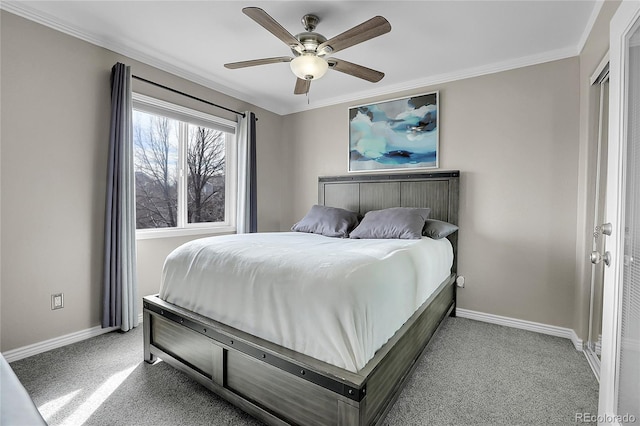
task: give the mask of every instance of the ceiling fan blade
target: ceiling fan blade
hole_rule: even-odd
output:
[[[268,58],[253,60],[244,61],[224,64],[225,68],[231,69],[235,69],[247,67],[277,63],[285,62],[289,62],[294,58],[288,57],[276,57],[272,58]]]
[[[305,80],[298,78],[297,77],[296,86],[295,84],[294,94],[298,95],[301,94],[305,94],[309,92],[311,81],[309,80]]]
[[[327,61],[331,69],[345,73],[374,83],[380,81],[384,77],[384,73],[359,65],[335,58],[328,58]]]
[[[383,16],[377,16],[367,21],[348,30],[326,41],[318,46],[317,51],[321,54],[333,53],[387,33],[391,30],[391,25]],[[330,49],[324,49],[328,46]]]
[[[274,19],[262,9],[257,7],[246,7],[241,10],[256,22],[281,40],[291,48],[301,52],[305,49],[300,42]]]

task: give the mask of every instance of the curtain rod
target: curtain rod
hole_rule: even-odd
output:
[[[208,101],[194,96],[177,90],[163,85],[149,80],[132,74],[132,78],[142,81],[147,83],[164,89],[181,95],[201,102],[215,107],[220,108],[225,110],[245,117],[245,113],[239,112],[217,104]]]

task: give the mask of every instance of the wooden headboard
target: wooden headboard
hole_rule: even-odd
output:
[[[458,225],[459,181],[460,171],[438,171],[437,172],[410,174],[374,174],[322,177],[318,179],[319,190],[318,203],[322,205],[342,208],[356,212],[362,215],[371,210],[377,210],[392,207],[427,207],[431,208],[430,218],[441,220]],[[454,272],[456,266],[458,232],[448,237],[454,247]]]

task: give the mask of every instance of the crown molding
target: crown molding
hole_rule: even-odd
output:
[[[568,58],[577,56],[576,49],[572,48],[567,48],[558,50],[546,52],[540,54],[523,57],[512,60],[489,64],[484,66],[470,68],[453,72],[410,81],[375,89],[353,93],[344,96],[332,98],[309,105],[296,105],[294,108],[286,110],[286,114],[290,114],[344,103],[360,102],[365,99],[374,97],[391,95],[405,91],[422,90],[426,87],[491,74]]]
[[[151,55],[130,47],[79,29],[50,15],[37,10],[21,2],[15,1],[0,1],[0,9],[45,26],[71,36],[122,55],[148,65],[229,96],[279,114],[284,115],[281,104],[272,99],[264,98],[259,99],[233,89],[226,85],[215,82],[195,72],[173,65],[171,58],[163,58],[161,54],[157,52]]]
[[[577,46],[577,54],[581,53],[595,24],[595,23],[604,4],[605,0],[596,0],[595,4],[586,26],[580,39]]]
[[[122,55],[216,91],[280,115],[287,115],[340,104],[358,102],[368,98],[390,96],[400,92],[418,90],[430,86],[476,77],[567,58],[579,55],[600,11],[604,0],[597,0],[588,23],[578,46],[561,49],[466,69],[387,86],[382,86],[372,89],[331,98],[310,104],[301,101],[293,106],[284,105],[273,98],[263,97],[258,98],[213,81],[196,72],[173,65],[170,58],[162,58],[158,51],[154,56],[122,44],[98,37],[94,34],[83,31],[18,1],[0,1],[0,8],[29,20]]]

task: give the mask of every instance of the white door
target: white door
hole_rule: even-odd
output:
[[[602,316],[605,264],[598,255],[606,251],[605,241],[606,236],[603,232],[603,224],[605,217],[606,183],[608,144],[609,92],[609,67],[607,54],[607,60],[597,72],[595,76],[593,85],[597,90],[597,100],[599,104],[598,119],[596,168],[596,177],[593,192],[595,209],[594,213],[592,249],[594,254],[591,259],[593,263],[591,273],[591,290],[588,340],[585,349],[585,354],[598,380],[600,376],[600,360],[602,337]]]
[[[608,252],[603,257],[611,262],[605,270],[601,378],[598,423],[603,424],[620,424],[640,422],[640,1],[623,1],[611,22],[610,53],[610,121],[607,182],[606,220],[612,225],[606,244]]]

